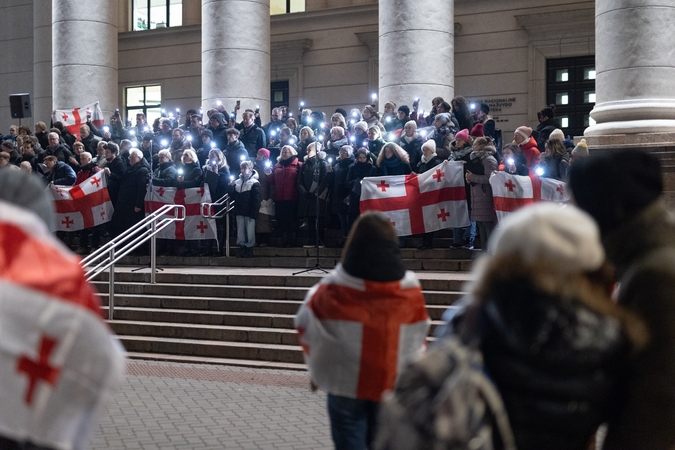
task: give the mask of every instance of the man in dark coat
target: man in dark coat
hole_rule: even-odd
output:
[[[240,168],[240,164],[242,160],[249,159],[249,154],[246,148],[239,138],[240,134],[239,130],[233,128],[227,129],[227,144],[223,151],[227,161],[231,173],[235,178],[239,178]]]
[[[216,141],[216,147],[222,149],[226,144],[227,140],[226,133],[227,128],[227,123],[223,114],[219,113],[215,113],[210,116],[209,121],[209,125],[206,129],[212,131],[212,138],[215,143]]]
[[[243,127],[239,139],[244,145],[251,159],[255,159],[258,150],[265,147],[266,143],[266,136],[264,130],[259,127],[255,124],[255,114],[249,111],[245,111],[242,115],[243,122],[242,123]]]
[[[58,160],[68,164],[70,163],[70,157],[74,155],[64,144],[60,143],[60,139],[59,135],[55,132],[50,132],[48,135],[49,146],[45,150],[45,156],[54,155]]]
[[[133,148],[130,152],[130,162],[131,166],[123,175],[119,189],[118,199],[115,203],[115,209],[110,224],[109,232],[113,238],[117,236],[133,226],[144,218],[144,202],[150,171],[149,163],[144,159],[141,151]]]
[[[555,119],[555,104],[544,108],[537,114],[538,116],[539,124],[536,129],[536,139],[538,148],[541,153],[545,153],[545,145],[549,138],[551,133],[558,127],[558,123]]]
[[[107,143],[105,149],[106,165],[104,169],[104,172],[108,178],[107,183],[110,198],[113,205],[116,204],[119,188],[123,177],[127,169],[127,165],[123,159],[118,156],[119,152],[119,147],[113,143]]]
[[[607,258],[615,267],[619,280],[618,303],[637,315],[644,323],[649,340],[645,348],[636,350],[625,374],[627,379],[621,406],[614,420],[610,420],[603,449],[671,449],[675,447],[675,352],[675,302],[672,295],[675,290],[675,220],[660,200],[663,188],[663,179],[659,160],[652,155],[635,149],[622,149],[590,156],[573,164],[570,173],[570,185],[576,203],[590,214],[598,223]]]
[[[76,175],[72,168],[67,164],[61,161],[58,161],[54,155],[50,155],[44,158],[44,163],[49,172],[45,176],[45,181],[50,184],[65,186],[74,186],[76,179]]]
[[[93,155],[97,153],[96,151],[98,143],[101,139],[93,134],[90,129],[88,125],[81,125],[80,130],[81,141],[85,147],[85,151],[86,151]],[[51,146],[51,140],[50,143]]]

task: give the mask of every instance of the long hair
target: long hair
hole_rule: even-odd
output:
[[[557,139],[549,139],[545,145],[545,156],[557,159],[563,158],[567,153],[567,151],[563,144],[561,140]]]
[[[407,152],[401,147],[397,144],[391,142],[384,145],[378,156],[377,161],[377,166],[380,167],[382,162],[384,159],[385,150],[389,149],[392,150],[393,155],[399,159],[405,164],[409,164],[409,156]]]

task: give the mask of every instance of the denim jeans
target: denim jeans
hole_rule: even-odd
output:
[[[255,219],[249,217],[243,216],[236,216],[237,232],[237,246],[251,247],[255,247]]]
[[[374,401],[355,399],[328,394],[327,399],[327,405],[331,426],[331,431],[332,437],[336,450],[365,450],[371,448],[372,442],[375,436],[375,430],[378,410],[380,403]]]

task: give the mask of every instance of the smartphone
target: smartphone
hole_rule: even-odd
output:
[[[241,101],[239,100],[237,100],[236,105],[239,106],[240,106]]]

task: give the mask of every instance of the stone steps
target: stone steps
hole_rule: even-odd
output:
[[[120,267],[115,276],[115,317],[109,324],[117,334],[131,357],[157,360],[207,363],[300,370],[305,368],[293,320],[309,288],[321,280],[321,274],[314,273],[292,276],[289,269],[224,268],[200,266],[196,267],[167,267],[166,271],[157,273],[157,284],[149,284],[150,276],[147,271],[132,273],[128,267]],[[461,273],[422,272],[419,276],[432,324],[430,340],[445,310],[463,296],[462,289],[469,275]],[[103,312],[107,318],[107,273],[102,275],[93,283],[100,294]]]

